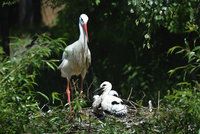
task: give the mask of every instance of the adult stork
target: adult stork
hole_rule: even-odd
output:
[[[72,44],[67,46],[64,51],[62,57],[62,62],[59,66],[58,69],[62,70],[61,71],[61,76],[67,79],[66,93],[70,107],[71,109],[71,106],[70,101],[71,103],[70,96],[70,86],[71,86],[70,82],[71,76],[76,75],[76,76],[80,75],[81,77],[81,86],[80,88],[81,92],[82,95],[83,91],[83,81],[87,72],[87,70],[89,67],[91,63],[91,54],[87,44],[89,40],[88,39],[88,32],[87,28],[88,16],[85,14],[81,14],[79,18],[79,26],[80,34],[79,39]]]

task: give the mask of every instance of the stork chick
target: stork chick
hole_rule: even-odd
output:
[[[106,81],[104,82],[100,85],[100,90],[101,88],[104,92],[100,96],[96,95],[92,98],[94,98],[94,101],[92,105],[94,110],[94,112],[98,110],[96,109],[102,109],[102,110],[118,116],[122,115],[126,115],[127,113],[127,107],[119,97],[118,96],[117,98],[118,94],[116,91],[110,89],[112,89],[112,84],[109,82]],[[115,96],[116,94],[117,96]]]
[[[92,103],[93,108],[97,108],[101,106],[100,105],[102,101],[102,96],[100,99],[99,97],[101,96],[97,95],[94,95],[93,98],[93,105]],[[110,90],[108,94],[108,95],[118,97],[118,93],[114,90]],[[99,99],[98,100],[98,98],[99,98]]]
[[[104,81],[96,91],[102,90],[105,91],[99,96],[100,95],[94,95],[93,97],[94,101],[92,105],[93,109],[98,109],[100,107],[103,97],[104,96],[108,95],[112,88],[112,84],[110,82],[106,81],[105,82]],[[103,90],[105,88],[106,89],[108,90]]]
[[[87,44],[88,42],[88,32],[87,28],[88,16],[85,14],[81,14],[79,18],[79,25],[80,35],[78,40],[72,44],[67,46],[64,51],[62,57],[62,62],[59,66],[58,69],[62,70],[61,71],[61,76],[67,79],[66,93],[70,107],[71,110],[71,108],[70,101],[71,103],[70,96],[70,82],[71,76],[76,75],[76,76],[80,75],[81,77],[81,94],[83,91],[83,81],[85,77],[87,71],[91,63],[91,54]]]

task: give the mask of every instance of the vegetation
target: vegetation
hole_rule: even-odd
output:
[[[200,14],[199,10],[200,4],[200,0],[176,0],[172,1],[168,0],[133,0],[117,1],[113,0],[109,1],[102,0],[86,1],[63,1],[51,0],[55,7],[65,4],[65,8],[59,12],[56,26],[49,28],[44,33],[41,29],[39,35],[37,29],[33,32],[26,31],[25,35],[20,36],[20,29],[12,29],[11,45],[12,55],[10,58],[4,57],[2,49],[0,50],[0,133],[115,133],[179,133],[200,133],[200,86],[199,82],[200,56],[200,33],[199,29],[200,25]],[[60,72],[57,70],[64,47],[76,40],[78,36],[77,19],[82,12],[89,15],[89,33],[90,41],[89,46],[92,53],[92,65],[86,77],[85,83],[85,87],[91,94],[85,92],[86,98],[80,99],[78,87],[74,87],[74,94],[73,99],[74,113],[70,113],[66,100],[64,91],[65,87],[65,82],[60,76]],[[105,119],[100,120],[95,117],[90,108],[92,91],[104,80],[109,80],[117,91],[121,94],[122,98],[128,98],[126,101],[129,106],[129,114],[125,117],[120,118],[110,115],[106,115]],[[6,1],[2,0],[1,3],[11,5],[18,2],[14,0]],[[147,104],[150,99],[153,103],[153,111],[150,112]]]

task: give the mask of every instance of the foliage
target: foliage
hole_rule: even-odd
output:
[[[141,111],[139,111],[137,115],[136,113],[136,118],[140,119],[139,123],[133,123],[132,128],[134,128],[135,132],[138,133],[167,133],[171,134],[176,133],[194,133],[194,134],[199,132],[200,127],[199,122],[200,124],[200,112],[199,105],[200,101],[199,96],[200,95],[199,91],[200,87],[193,88],[190,86],[184,86],[186,87],[179,86],[179,88],[175,89],[171,92],[169,91],[168,95],[166,95],[162,100],[158,100],[160,101],[160,105],[157,107],[154,106],[154,110],[153,113],[150,113],[146,112],[143,116]],[[141,109],[145,110],[145,107]],[[140,117],[141,115],[142,119]]]
[[[183,77],[183,81],[190,80],[188,81],[194,80],[196,80],[195,81],[199,79],[200,60],[200,47],[198,45],[199,42],[195,42],[197,41],[199,37],[194,41],[194,44],[191,43],[185,39],[185,46],[175,46],[169,49],[168,53],[170,54],[174,53],[176,54],[183,55],[183,56],[187,62],[183,65],[170,70],[169,72],[170,76],[174,74],[179,72],[183,72],[182,75],[183,73],[182,79]]]
[[[199,0],[182,1],[158,0],[144,0],[146,1],[140,0],[130,0],[129,3],[134,7],[136,7],[136,12],[138,12],[138,17],[135,21],[137,25],[142,24],[140,23],[145,24],[146,28],[145,32],[144,33],[144,37],[146,42],[145,46],[150,47],[150,45],[153,45],[152,39],[152,35],[156,32],[159,27],[163,27],[170,31],[172,33],[179,33],[192,32],[198,30],[199,26],[198,21],[199,23]]]
[[[18,2],[18,0],[0,0],[0,6],[4,7],[5,6],[9,5],[9,6],[14,4]]]
[[[199,90],[199,86],[198,88],[191,89],[193,88],[184,88],[181,90],[174,90],[173,93],[172,93],[165,97],[165,101],[166,101],[162,112],[164,113],[157,119],[159,120],[158,123],[159,123],[162,130],[171,133],[198,133],[200,126],[199,127],[200,121],[200,111],[199,106],[200,102],[199,95],[200,95]]]
[[[41,68],[50,68],[55,70],[57,61],[53,59],[47,59],[54,53],[58,53],[63,43],[61,39],[53,40],[47,36],[43,35],[42,36],[38,36],[38,38],[35,45],[29,48],[29,47],[24,51],[16,57],[12,57],[10,60],[6,59],[0,64],[1,68],[0,73],[0,90],[1,110],[0,114],[1,118],[0,117],[1,125],[1,133],[14,133],[23,132],[25,123],[26,125],[30,120],[30,116],[40,111],[39,102],[35,98],[34,87],[38,85],[35,82],[36,76],[38,75]]]

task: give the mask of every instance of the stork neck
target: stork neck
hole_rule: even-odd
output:
[[[80,32],[79,41],[82,43],[87,45],[87,39],[86,35],[83,30],[83,26],[82,28],[81,24],[79,24],[79,28]]]
[[[111,89],[108,89],[108,88],[103,92],[103,96],[106,95],[108,95]]]

